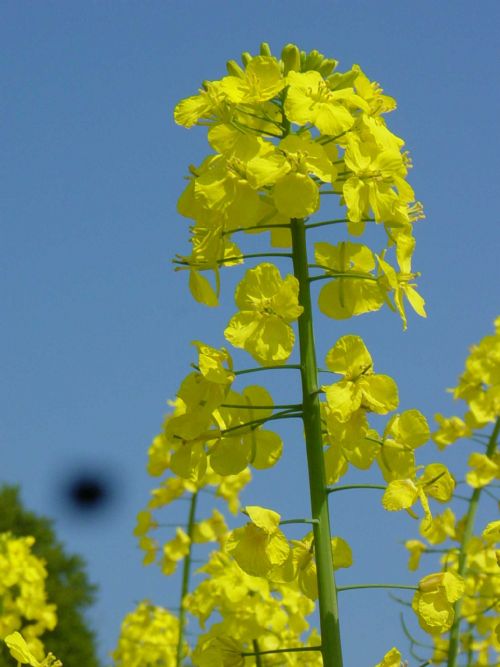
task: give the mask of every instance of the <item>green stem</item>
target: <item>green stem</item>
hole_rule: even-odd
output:
[[[274,257],[282,257],[291,258],[293,254],[282,252],[264,252],[260,253],[256,253],[242,254],[235,256],[222,258],[215,261],[219,266],[229,262],[233,262],[246,259]],[[201,269],[206,268],[206,263],[201,263],[197,264],[183,259],[173,259],[171,263],[183,266],[187,266],[194,269]]]
[[[465,522],[458,560],[457,574],[461,576],[465,574],[467,559],[467,550],[469,542],[473,534],[475,520],[482,488],[475,488],[471,496]],[[447,667],[457,667],[458,654],[459,654],[461,612],[462,600],[455,602],[454,609],[455,616],[453,625],[450,632]],[[486,456],[491,459],[495,453],[498,437],[500,433],[500,418],[498,418],[488,443]]]
[[[252,639],[252,644],[254,649],[255,661],[256,667],[262,667],[262,665],[261,654],[258,642],[255,638],[253,641]]]
[[[340,592],[350,590],[373,589],[392,589],[409,590],[418,591],[418,586],[409,585],[389,584],[362,584],[358,585],[351,585],[339,587],[338,586],[337,591]]]
[[[309,281],[312,282],[319,280],[334,279],[346,278],[351,279],[368,280],[376,282],[378,281],[377,277],[369,275],[363,274],[357,274],[353,272],[336,272],[334,273],[328,273],[323,275],[313,276],[309,277]]]
[[[266,366],[256,367],[234,371],[236,376],[251,373],[263,371],[273,370],[288,369],[294,369],[300,370],[301,366],[298,364],[287,364],[289,365],[270,366]]]
[[[303,414],[298,412],[296,413],[290,410],[286,410],[275,414],[269,417],[257,419],[225,429],[221,430],[221,434],[224,435],[243,429],[250,427],[256,427],[265,423],[268,421],[291,418],[300,418]]]
[[[313,524],[313,525],[318,523],[318,519],[300,519],[296,518],[298,519],[293,519],[281,520],[279,525],[296,524]]]
[[[283,138],[282,135],[278,135],[265,130],[259,129],[244,125],[243,123],[240,123],[233,119],[231,123],[235,128],[245,133],[245,130],[252,132],[256,134],[262,134],[276,138],[280,139]]]
[[[300,652],[317,651],[321,651],[323,647],[319,646],[313,647],[296,647],[270,650],[260,651],[258,655],[264,655],[286,653]],[[256,652],[243,652],[240,654],[244,657],[249,656],[253,656],[257,655]]]
[[[329,494],[334,493],[340,491],[354,489],[376,489],[385,491],[387,487],[383,485],[373,484],[351,484],[347,485],[343,485],[334,487],[326,487],[326,492]]]
[[[244,114],[262,121],[265,122],[271,123],[275,125],[281,130],[283,129],[281,123],[278,122],[270,118],[262,117],[258,115],[251,112],[247,111],[240,107],[237,108],[239,112]]]
[[[222,236],[231,235],[238,232],[246,232],[255,230],[259,230],[263,232],[270,231],[275,228],[290,228],[290,223],[277,223],[272,225],[261,224],[244,227],[240,227],[222,232]]]
[[[265,252],[261,253],[254,253],[242,254],[238,256],[230,257],[219,260],[217,260],[217,264],[222,264],[243,259],[265,258],[270,257],[282,257],[291,258],[293,254],[282,252]]]
[[[316,268],[326,271],[329,277],[334,278],[354,277],[353,278],[367,279],[377,281],[378,279],[377,277],[367,273],[358,272],[350,271],[343,271],[332,269],[331,267],[320,264],[309,264],[309,268]]]
[[[304,310],[298,321],[298,331],[300,354],[303,403],[303,419],[305,435],[311,507],[311,516],[319,522],[313,525],[319,599],[319,613],[322,642],[321,648],[324,665],[330,667],[343,667],[336,585],[333,568],[328,500],[322,438],[321,418],[314,337],[305,225],[303,219],[292,219],[293,260],[294,274],[299,283],[299,301]]]
[[[194,492],[191,497],[187,528],[187,534],[190,539],[189,549],[184,559],[182,577],[179,617],[179,634],[177,646],[177,654],[176,663],[177,667],[182,666],[183,654],[183,648],[185,624],[185,611],[184,600],[189,591],[189,584],[192,559],[192,536],[194,528],[197,499],[198,493]]]
[[[323,221],[307,224],[305,226],[306,230],[307,230],[324,226],[345,223],[349,222],[350,221],[346,218],[341,218],[337,219],[334,219]]]
[[[227,403],[223,403],[220,407],[231,408],[243,409],[256,410],[274,410],[278,409],[283,410],[302,410],[302,404],[282,404],[260,405],[244,405]]]

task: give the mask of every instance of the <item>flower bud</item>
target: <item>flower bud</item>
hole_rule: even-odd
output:
[[[244,77],[244,72],[240,65],[234,60],[229,60],[226,64],[226,68],[230,76],[236,76],[242,78]]]
[[[252,55],[248,52],[243,52],[241,55],[241,59],[244,66],[246,68],[251,60],[253,59]]]
[[[281,58],[284,64],[284,75],[288,74],[288,72],[293,71],[301,71],[301,55],[299,50],[297,46],[293,44],[287,44],[283,49],[281,54]]]
[[[324,59],[318,69],[321,75],[325,78],[331,74],[333,70],[337,67],[338,63],[335,59]]]
[[[324,57],[321,53],[316,50],[312,50],[307,54],[305,64],[305,70],[318,70],[322,63],[324,59]]]
[[[265,56],[272,56],[271,49],[268,43],[266,42],[262,42],[260,46],[260,55]]]

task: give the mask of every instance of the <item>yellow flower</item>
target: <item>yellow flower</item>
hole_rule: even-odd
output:
[[[166,665],[175,664],[178,638],[179,634],[179,623],[178,618],[164,608],[154,605],[147,601],[141,601],[135,610],[127,614],[122,624],[117,646],[112,655],[116,667],[129,667],[133,665]],[[187,655],[188,649],[185,641],[182,648],[183,655]]]
[[[441,572],[426,576],[419,583],[418,590],[415,594],[412,601],[412,607],[418,618],[421,627],[430,634],[441,634],[451,628],[454,618],[453,604],[463,596],[465,588],[463,579],[452,572]]]
[[[265,577],[273,567],[283,565],[289,556],[290,549],[287,539],[279,529],[280,515],[274,511],[256,506],[249,506],[244,509],[251,521],[241,528],[237,528],[229,534],[225,547],[226,552],[232,555],[243,571],[253,576],[260,576]]]
[[[226,96],[221,86],[219,81],[207,82],[204,85],[204,89],[200,90],[198,94],[181,100],[176,106],[174,110],[174,119],[176,123],[187,128],[193,127],[201,120],[207,120],[217,115],[225,116],[228,111],[228,106],[226,102]]]
[[[251,104],[265,101],[271,99],[279,93],[285,87],[285,81],[282,76],[280,67],[278,62],[275,58],[267,56],[255,56],[250,61],[241,76],[226,76],[220,82],[221,89],[227,96],[230,101],[237,104]]]
[[[343,241],[336,246],[323,242],[315,243],[315,261],[332,275],[333,280],[326,283],[322,288],[319,295],[318,304],[321,311],[326,315],[335,319],[343,319],[380,309],[384,303],[383,294],[372,272],[375,268],[375,257],[371,250],[366,246],[360,244]]]
[[[302,540],[292,540],[293,551],[292,554],[293,566],[300,590],[311,600],[316,600],[318,596],[317,571],[314,554],[314,540],[313,533],[309,532]],[[331,541],[333,567],[334,571],[343,568],[348,568],[352,566],[353,562],[352,552],[348,543],[342,538],[335,536]]]
[[[440,514],[433,517],[432,523],[430,524],[424,519],[421,523],[420,528],[420,532],[430,544],[439,544],[445,541],[449,538],[456,539],[456,530],[455,526],[456,522],[455,516],[453,512],[450,508],[446,508],[443,513]]]
[[[410,258],[404,263],[401,271],[397,273],[392,266],[381,257],[377,257],[382,274],[379,278],[379,284],[388,292],[393,292],[395,306],[392,310],[397,310],[403,322],[403,329],[407,330],[407,320],[404,305],[404,296],[406,298],[416,313],[422,317],[426,318],[425,301],[421,295],[416,290],[416,284],[413,280],[419,275],[411,272],[411,267]]]
[[[279,435],[271,431],[266,430],[255,424],[245,425],[255,420],[266,419],[272,415],[273,409],[273,402],[271,396],[263,387],[252,385],[244,389],[241,395],[230,390],[226,398],[227,403],[234,407],[221,407],[214,412],[214,416],[222,435],[211,445],[209,453],[210,463],[215,472],[221,475],[237,474],[246,468],[249,463],[257,469],[263,469],[271,467],[279,460],[282,452],[283,444]],[[269,405],[268,409],[253,410],[252,405],[263,407]]]
[[[23,665],[29,665],[32,667],[62,667],[62,662],[50,653],[40,661],[37,659],[29,649],[26,642],[20,633],[16,631],[6,636],[4,640],[12,657]]]
[[[411,508],[418,498],[422,505],[425,516],[424,529],[428,528],[432,520],[427,494],[441,502],[448,501],[452,496],[456,482],[444,464],[431,464],[426,467],[422,476],[417,480],[408,478],[404,479],[398,479],[390,481],[382,498],[382,504],[387,511],[397,511],[405,508],[412,516]]]
[[[395,479],[412,478],[416,472],[415,459],[415,449],[423,445],[429,440],[430,432],[426,418],[417,410],[411,409],[392,417],[387,424],[383,436],[383,443],[377,460],[384,479],[388,482]]]
[[[235,377],[232,367],[233,366],[231,356],[225,348],[217,349],[207,345],[199,341],[193,341],[193,345],[198,349],[199,355],[198,365],[200,372],[208,381],[224,385],[231,384]],[[227,368],[223,365],[227,363]]]
[[[409,557],[408,568],[410,571],[414,571],[418,569],[420,561],[421,555],[426,552],[426,545],[418,540],[407,540],[405,543],[405,547],[409,552]]]
[[[140,537],[145,535],[152,529],[157,527],[158,523],[154,520],[152,516],[152,512],[148,510],[142,510],[137,515],[137,522],[133,532],[134,536]]]
[[[328,407],[340,421],[345,422],[361,407],[379,414],[385,414],[398,406],[398,391],[394,380],[387,376],[374,374],[372,358],[362,340],[359,336],[348,335],[339,339],[335,345],[328,353],[326,359],[326,365],[333,372],[343,375],[344,379],[332,385],[321,387],[325,392]]]
[[[240,643],[231,637],[221,636],[209,636],[207,637],[200,637],[198,644],[193,653],[193,660],[196,665],[200,667],[243,667],[245,663],[245,658],[241,655],[242,651]]]
[[[312,214],[319,208],[319,192],[318,187],[314,181],[306,175],[300,173],[294,172],[288,174],[276,182],[273,191],[273,200],[278,211],[289,218],[302,218]]]
[[[487,485],[496,478],[500,477],[500,465],[492,459],[484,454],[478,453],[472,453],[469,457],[468,464],[471,468],[466,475],[467,484],[473,488],[481,488]]]
[[[223,516],[217,509],[213,509],[211,518],[195,523],[192,537],[193,543],[219,542],[223,539],[227,532],[227,527]]]
[[[448,418],[443,417],[443,415],[437,413],[434,417],[439,426],[438,430],[431,435],[434,441],[441,450],[449,445],[454,443],[457,439],[469,436],[472,433],[470,429],[463,420],[455,416]]]
[[[291,71],[286,78],[289,86],[285,103],[285,113],[289,120],[300,125],[311,123],[323,134],[336,136],[350,129],[354,123],[354,117],[350,109],[354,107],[368,110],[368,106],[362,98],[355,94],[352,88],[348,88],[332,91],[319,72],[313,71],[302,73]]]
[[[404,179],[407,171],[403,157],[397,147],[390,146],[381,148],[373,139],[371,141],[361,134],[352,133],[348,138],[345,156],[345,163],[352,173],[343,184],[343,193],[348,210],[348,218],[353,223],[363,223],[350,225],[349,230],[354,234],[362,233],[364,229],[363,220],[368,217],[371,209],[377,222],[383,222],[391,218],[393,210],[399,199],[406,203],[414,199],[414,192]],[[398,186],[402,193],[398,196],[393,186]]]
[[[374,666],[376,667],[399,667],[402,663],[402,657],[400,652],[394,647],[387,653],[385,655],[381,662]]]
[[[353,65],[353,70],[358,73],[354,82],[354,86],[357,94],[363,98],[369,105],[371,115],[377,115],[388,112],[393,111],[397,105],[395,99],[389,96],[383,94],[383,90],[377,82],[371,82],[358,65]]]
[[[483,529],[482,535],[486,542],[491,544],[495,543],[500,542],[500,519],[492,522],[488,523],[484,530]]]
[[[166,575],[170,575],[174,573],[176,569],[178,561],[182,560],[189,552],[191,541],[190,537],[180,528],[176,528],[176,537],[163,545],[163,556],[161,562],[161,570]]]
[[[227,340],[235,347],[245,349],[261,364],[278,365],[284,363],[291,354],[295,339],[293,330],[290,324],[300,316],[303,309],[298,303],[299,284],[295,276],[289,275],[282,279],[279,270],[273,264],[263,263],[248,271],[236,290],[235,299],[240,311],[232,317],[224,333]]]

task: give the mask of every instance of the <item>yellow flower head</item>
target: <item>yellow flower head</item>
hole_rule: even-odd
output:
[[[399,667],[402,663],[402,657],[400,652],[394,647],[387,653],[386,653],[384,657],[380,663],[376,663],[375,667]]]
[[[273,567],[283,565],[289,556],[290,549],[287,539],[279,529],[280,515],[274,511],[256,506],[249,506],[244,509],[252,521],[244,527],[235,529],[230,533],[225,546],[226,553],[231,554],[244,572],[253,576],[260,576],[265,577]]]
[[[62,667],[63,663],[50,653],[40,661],[32,653],[22,635],[16,631],[6,636],[4,640],[12,657],[23,665],[29,665],[32,667]]]
[[[449,630],[453,623],[454,617],[453,603],[460,599],[464,593],[465,587],[463,579],[454,573],[448,571],[428,575],[422,579],[412,601],[412,607],[418,618],[421,627],[430,634],[441,634]]]
[[[349,335],[339,339],[335,345],[328,353],[326,359],[326,365],[333,372],[343,375],[344,379],[332,385],[322,387],[326,394],[326,399],[328,407],[341,422],[348,421],[355,412],[361,408],[381,414],[385,414],[398,406],[398,393],[396,384],[389,376],[373,374],[373,364],[372,359],[361,338],[357,336]]]
[[[248,271],[236,290],[235,299],[240,311],[232,317],[224,333],[227,340],[236,347],[245,349],[261,364],[278,365],[284,363],[291,354],[295,339],[293,330],[290,324],[300,316],[303,309],[298,303],[299,284],[295,276],[289,275],[282,279],[279,270],[273,264],[263,263]]]

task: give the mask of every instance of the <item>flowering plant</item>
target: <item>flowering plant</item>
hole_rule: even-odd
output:
[[[177,613],[143,602],[125,619],[114,659],[117,666],[193,664],[201,667],[285,664],[343,666],[338,594],[356,588],[394,588],[412,590],[411,606],[421,628],[432,637],[432,657],[422,659],[422,667],[433,661],[456,667],[459,654],[468,656],[468,665],[486,665],[498,647],[498,567],[494,547],[499,537],[498,522],[489,523],[477,539],[472,533],[479,495],[498,475],[500,346],[497,334],[474,351],[455,394],[471,407],[465,419],[439,417],[441,427],[432,437],[443,448],[494,423],[493,431],[483,438],[487,451],[472,454],[466,482],[473,490],[465,518],[456,521],[450,509],[436,515],[433,503],[447,503],[457,497],[455,477],[442,462],[417,465],[417,450],[432,440],[426,418],[416,409],[397,412],[399,399],[396,381],[378,370],[365,343],[359,336],[345,334],[332,341],[322,369],[316,360],[312,287],[319,281],[318,310],[337,322],[389,307],[407,328],[407,304],[421,317],[427,316],[412,267],[414,225],[424,214],[406,177],[412,164],[402,139],[389,130],[385,117],[397,104],[356,65],[346,72],[337,71],[337,61],[287,44],[278,59],[264,43],[258,55],[242,54],[242,65],[229,60],[225,77],[204,83],[198,93],[179,102],[173,115],[180,126],[206,126],[211,152],[198,166],[191,166],[187,185],[179,200],[178,212],[190,220],[191,254],[174,259],[178,270],[187,270],[192,298],[213,309],[221,298],[221,276],[230,268],[250,263],[235,291],[236,310],[223,331],[226,342],[251,356],[253,365],[238,367],[229,349],[196,339],[194,368],[181,383],[161,431],[150,446],[148,471],[160,480],[146,508],[139,513],[135,533],[144,552],[144,564],[156,562],[166,576],[183,564],[180,603]],[[417,502],[422,508],[421,534],[432,546],[449,538],[459,544],[446,551],[439,569],[412,585],[366,584],[338,586],[335,572],[352,566],[356,556],[344,538],[331,533],[330,498],[356,488],[374,489],[388,512],[404,510],[415,518]],[[207,492],[224,502],[231,514],[240,510],[239,494],[256,471],[276,466],[287,445],[274,427],[282,420],[300,420],[304,434],[311,509],[304,518],[283,517],[272,509],[253,504],[244,508],[244,523],[230,531],[220,510],[200,516],[200,497]],[[285,372],[301,393],[300,402],[275,403],[267,387],[244,383],[249,375],[266,373]],[[158,537],[163,508],[187,499],[186,521],[167,542]],[[198,572],[203,577],[197,586],[191,586],[194,548],[210,543],[216,546]],[[379,476],[377,483],[358,484],[340,483],[353,467]],[[424,543],[409,539],[410,569],[415,571],[420,555],[434,551]],[[403,654],[393,646],[376,667],[399,667]],[[263,251],[243,248],[255,235],[265,235],[270,243]],[[187,642],[187,617],[197,618],[200,630],[194,643]],[[287,524],[305,525],[301,539],[287,537]],[[316,229],[336,237],[315,242],[312,254],[310,237]],[[376,429],[372,415],[390,415],[381,433]],[[309,618],[317,605],[320,629],[311,631]],[[376,250],[361,241],[362,236],[378,239]],[[421,645],[404,625],[413,647]]]

